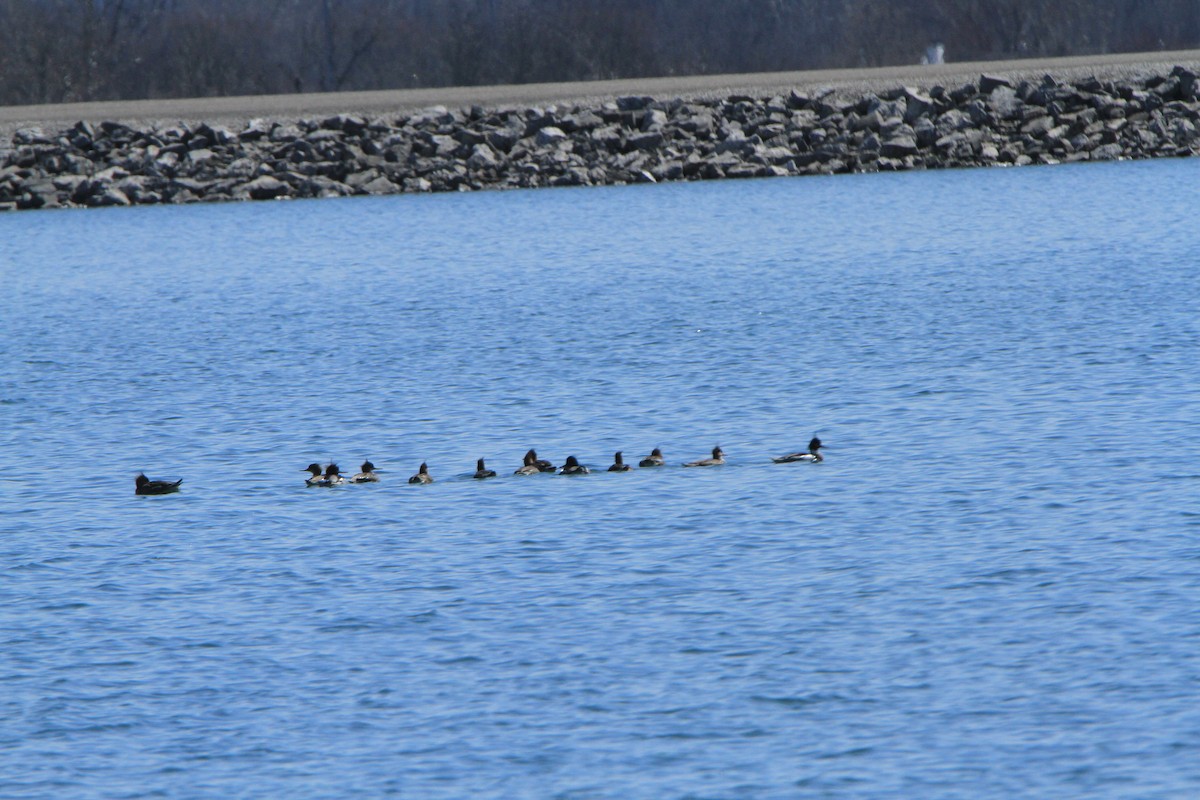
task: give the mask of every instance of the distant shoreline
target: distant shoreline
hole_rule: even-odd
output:
[[[35,106],[0,109],[0,122],[11,132],[0,138],[0,210],[309,198],[790,176],[1200,156],[1200,50],[1179,53],[1078,58],[856,70],[406,91]]]
[[[567,83],[455,87],[385,91],[97,102],[49,105],[0,106],[0,138],[7,140],[21,128],[40,127],[49,133],[77,122],[117,121],[134,127],[179,122],[234,126],[255,118],[290,120],[341,113],[371,116],[410,112],[434,106],[508,108],[564,104],[587,105],[600,103],[627,95],[646,95],[661,99],[709,100],[735,94],[762,96],[829,88],[838,96],[858,95],[906,86],[927,89],[938,84],[950,88],[979,78],[982,73],[1002,75],[1012,80],[1037,80],[1047,73],[1067,82],[1090,77],[1118,81],[1167,72],[1176,64],[1200,71],[1200,50],[1188,50],[1020,60],[952,63],[928,66],[912,65],[862,69],[647,78]]]

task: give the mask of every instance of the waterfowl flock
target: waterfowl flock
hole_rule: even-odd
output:
[[[348,479],[342,476],[336,462],[323,467],[318,463],[312,463],[302,471],[307,474],[305,484],[309,487],[331,487],[351,483],[358,484],[380,482],[378,470],[370,460],[364,460],[358,473]],[[523,476],[547,473],[572,476],[590,474],[591,470],[574,455],[568,456],[560,469],[548,460],[539,458],[535,449],[529,449],[524,456],[522,466],[515,470],[514,475]],[[821,463],[824,459],[819,451],[825,447],[815,434],[810,441],[807,450],[771,458],[774,463]],[[136,495],[159,495],[177,492],[182,481],[151,480],[140,472],[136,479]],[[683,467],[712,467],[726,464],[725,453],[719,445],[712,449],[710,457],[682,463]],[[666,462],[661,449],[656,447],[638,463],[639,468],[653,468],[665,466]],[[421,462],[417,472],[408,479],[408,483],[417,485],[432,484],[434,480],[426,462]],[[497,478],[497,472],[486,467],[485,458],[478,458],[473,478],[479,480]],[[616,451],[607,472],[629,472],[634,468],[625,462],[622,451]]]

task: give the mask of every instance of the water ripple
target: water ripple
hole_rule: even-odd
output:
[[[1155,219],[1190,219],[1197,163],[1174,162],[1000,171],[283,204],[0,216],[5,292],[0,299],[0,445],[12,455],[0,491],[0,795],[22,797],[359,796],[629,798],[1194,796],[1200,784],[1195,766],[1200,510],[1195,501],[1196,226],[1162,228]],[[350,469],[367,457],[385,470],[379,485],[306,489],[301,467],[335,458]],[[559,462],[572,453],[599,472],[582,478],[512,476],[528,447]],[[816,431],[829,446],[825,463],[774,465],[768,457],[801,448]],[[659,446],[670,467],[603,473],[616,450],[637,459]],[[184,477],[179,495],[135,498],[132,476]],[[717,470],[681,468],[719,443],[730,462]],[[425,460],[437,479],[430,487],[405,483]],[[482,456],[501,476],[481,483],[469,477]]]

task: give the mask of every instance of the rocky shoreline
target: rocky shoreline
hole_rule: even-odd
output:
[[[719,98],[659,99],[635,94],[610,101],[508,109],[432,107],[419,112],[375,117],[347,114],[291,121],[256,119],[232,129],[218,124],[130,125],[115,121],[79,123],[56,132],[24,127],[0,145],[0,210],[319,197],[738,178],[1188,156],[1200,153],[1200,79],[1193,70],[1179,66],[1168,72],[1138,78],[1062,80],[1049,75],[1035,81],[985,74],[975,81],[950,88],[898,88],[847,96],[828,90],[796,90],[763,98],[740,93]]]

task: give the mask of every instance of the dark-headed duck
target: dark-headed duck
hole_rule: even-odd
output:
[[[689,467],[701,467],[722,465],[725,464],[724,451],[718,446],[713,448],[711,457],[691,462],[686,463],[682,466]]]
[[[496,477],[496,471],[485,468],[485,461],[482,457],[477,460],[477,469],[473,476],[476,479],[484,479]]]
[[[324,475],[325,485],[332,486],[341,484],[345,482],[345,478],[340,474],[340,470],[336,463],[331,463],[326,467]]]
[[[520,475],[533,475],[541,473],[541,469],[537,466],[534,451],[529,451],[524,457],[522,467],[517,469],[513,474]]]
[[[813,463],[818,463],[824,460],[819,451],[823,446],[822,442],[818,437],[814,436],[810,441],[808,447],[808,452],[798,452],[779,457],[773,457],[772,460],[776,463],[804,462]]]
[[[639,462],[639,467],[655,467],[664,465],[664,458],[660,448],[654,448],[649,455]]]
[[[411,484],[430,484],[434,481],[428,471],[427,464],[423,461],[419,468],[418,473],[410,477],[409,482]]]
[[[321,466],[316,463],[312,463],[304,471],[312,474],[306,479],[306,486],[326,486],[330,485],[323,475]]]
[[[135,483],[135,494],[140,495],[159,495],[177,492],[182,482],[182,478],[176,481],[151,480],[143,473],[139,473],[136,478]]]
[[[590,474],[590,470],[585,466],[579,463],[576,457],[572,455],[567,458],[565,463],[558,474],[565,475],[581,475]]]
[[[631,466],[623,462],[623,456],[621,451],[617,451],[614,455],[614,463],[609,467],[607,471],[612,472],[622,472],[631,470]]]
[[[368,460],[363,462],[360,473],[355,475],[350,479],[354,483],[378,482],[380,480],[375,471],[375,466]]]
[[[547,472],[551,473],[555,472],[557,468],[549,461],[544,459],[539,459],[535,450],[531,448],[526,455],[531,461],[541,472]]]

